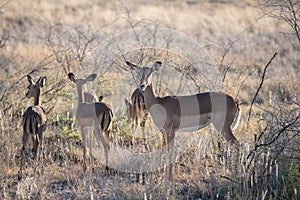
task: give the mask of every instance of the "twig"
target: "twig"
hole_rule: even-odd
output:
[[[230,181],[234,183],[236,183],[238,182],[226,176],[220,175],[220,178],[222,178]]]
[[[50,55],[46,57],[41,60],[34,69],[33,69],[28,73],[25,75],[24,75],[20,78],[14,83],[8,87],[8,88],[4,90],[2,95],[0,99],[1,102],[3,102],[6,95],[9,90],[10,90],[20,83],[23,79],[27,77],[27,74],[29,74],[29,75],[42,70],[47,70],[49,69],[43,66],[45,66],[50,63],[46,62],[52,55]]]
[[[6,46],[6,44],[10,37],[10,32],[8,31],[3,31],[2,36],[1,34],[0,44],[0,48],[2,48]]]
[[[253,72],[248,73],[246,77],[242,80],[238,87],[237,93],[235,97],[236,98],[237,98],[240,92],[242,87],[248,78],[249,77],[253,75],[255,71],[256,73],[256,70],[255,70],[251,71]]]
[[[274,138],[270,141],[265,143],[255,144],[255,146],[253,150],[248,154],[247,159],[249,159],[249,158],[258,148],[266,146],[270,146],[272,144],[276,141],[278,140],[278,139],[284,131],[285,131],[290,127],[296,123],[300,118],[300,115],[298,115],[295,119],[288,124],[286,125],[276,133],[273,135],[276,135],[275,138]],[[266,127],[261,133],[259,137],[259,141],[262,134],[266,131],[267,127],[266,125]]]
[[[249,123],[251,115],[253,105],[256,98],[257,97],[260,90],[261,89],[264,82],[265,78],[266,71],[268,67],[276,56],[277,54],[277,52],[274,53],[274,54],[267,64],[264,68],[263,74],[262,75],[260,84],[252,100],[249,111],[248,116],[247,123],[247,127],[249,127]]]
[[[296,123],[300,118],[300,113],[294,120],[287,125],[285,126],[280,130],[276,133],[275,132],[276,137],[274,139],[267,143],[258,144],[256,147],[268,146],[275,142],[284,131]]]

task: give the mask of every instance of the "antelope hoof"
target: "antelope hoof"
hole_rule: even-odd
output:
[[[107,165],[105,168],[105,174],[104,172],[105,176],[109,176],[111,171],[111,170]]]

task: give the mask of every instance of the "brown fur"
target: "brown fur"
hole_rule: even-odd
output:
[[[106,142],[109,137],[110,131],[110,127],[112,120],[113,114],[112,116],[112,111],[109,105],[105,103],[101,102],[97,102],[89,103],[84,102],[84,93],[85,88],[83,87],[86,82],[91,81],[95,79],[97,75],[93,74],[89,75],[86,79],[75,79],[75,75],[72,73],[68,74],[70,80],[76,84],[78,95],[78,105],[76,113],[76,119],[79,126],[80,126],[83,143],[83,159],[84,169],[86,169],[86,148],[85,146],[86,142],[85,129],[89,127],[93,127],[95,132],[103,144],[105,153],[106,169],[108,169],[107,164],[108,166],[108,154],[109,144]],[[105,140],[104,135],[107,137]]]
[[[132,128],[135,129],[134,127],[137,127],[139,123],[139,119],[141,119],[140,127],[145,127],[146,120],[148,115],[148,113],[145,106],[144,98],[142,90],[139,88],[137,88],[133,93],[131,97],[131,103],[126,99],[125,98],[125,103],[127,107],[128,113],[129,121],[133,121]]]
[[[232,143],[237,143],[238,141],[232,133],[231,125],[233,124],[236,115],[239,111],[238,101],[229,95],[221,92],[212,92],[202,93],[186,96],[173,96],[157,97],[151,84],[145,88],[143,95],[144,94],[146,108],[149,112],[154,123],[162,130],[164,138],[164,144],[169,155],[167,158],[167,164],[170,164],[166,169],[166,177],[170,179],[172,167],[170,160],[172,156],[174,142],[175,132],[186,129],[193,128],[193,130],[198,130],[212,123],[217,130],[222,133],[222,134],[226,140]]]
[[[40,77],[38,81],[34,84],[30,75],[26,75],[29,82],[28,91],[25,96],[29,98],[32,97],[34,98],[34,105],[27,108],[27,109],[23,115],[23,136],[22,143],[23,143],[20,166],[19,177],[17,178],[22,179],[22,173],[24,162],[24,155],[28,138],[31,137],[33,144],[33,158],[40,158],[39,154],[42,153],[43,145],[43,134],[46,128],[46,122],[47,118],[44,110],[41,106],[41,88],[44,87],[46,79],[45,77]],[[39,147],[39,152],[38,150]]]

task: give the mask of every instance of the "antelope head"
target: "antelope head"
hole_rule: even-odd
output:
[[[69,73],[68,76],[70,80],[76,84],[78,94],[79,102],[80,103],[84,102],[83,95],[83,93],[86,89],[85,84],[88,82],[92,82],[97,76],[97,74],[90,74],[87,78],[83,79],[76,79],[74,74],[73,73]]]
[[[143,67],[136,64],[134,64],[128,61],[126,61],[126,63],[129,67],[132,72],[134,72],[133,75],[135,77],[133,77],[138,84],[139,86],[145,83],[147,83],[150,76],[154,71],[158,71],[160,68],[162,64],[162,62],[160,61],[156,61],[152,66],[152,67],[143,66]]]
[[[79,87],[83,89],[85,89],[84,85],[86,84],[84,83],[91,82],[97,77],[97,74],[90,74],[87,78],[83,79],[76,79],[74,74],[73,73],[69,73],[68,75],[69,79],[77,85],[77,87]]]
[[[40,88],[43,88],[45,85],[46,81],[46,77],[42,76],[39,78],[37,82],[35,82],[33,81],[31,76],[29,75],[27,75],[27,78],[29,83],[28,90],[26,94],[26,96],[27,98],[34,97],[38,96],[40,93]]]

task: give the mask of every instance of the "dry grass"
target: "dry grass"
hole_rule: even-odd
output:
[[[299,52],[293,48],[290,42],[293,38],[288,33],[292,31],[283,23],[263,15],[255,1],[186,1],[182,0],[170,1],[163,0],[147,1],[80,1],[72,0],[67,2],[14,0],[0,3],[1,19],[0,23],[1,31],[10,31],[10,38],[5,47],[0,50],[1,65],[0,88],[0,197],[7,199],[147,199],[299,199],[300,190],[299,121]],[[82,76],[95,71],[100,79],[87,86],[92,90],[105,96],[105,101],[112,105],[115,117],[114,126],[115,142],[127,146],[131,137],[130,126],[126,121],[124,98],[128,98],[136,86],[131,74],[126,69],[124,56],[131,61],[136,62],[146,54],[143,64],[149,64],[157,60],[163,61],[164,67],[160,72],[153,75],[152,80],[155,84],[160,95],[171,94],[189,94],[194,92],[211,90],[215,86],[205,78],[214,78],[194,67],[193,59],[185,57],[184,50],[161,49],[149,48],[147,41],[133,48],[127,42],[116,44],[117,48],[112,53],[110,45],[115,41],[107,39],[124,31],[147,27],[146,25],[172,29],[189,37],[198,42],[203,51],[195,53],[206,59],[212,67],[220,70],[220,76],[224,76],[223,90],[238,98],[241,103],[242,114],[241,123],[234,133],[243,145],[238,153],[232,150],[220,135],[210,128],[193,133],[177,134],[175,152],[184,146],[184,152],[179,154],[175,153],[174,180],[173,184],[166,184],[163,177],[164,173],[159,170],[148,173],[145,184],[136,183],[135,174],[116,171],[105,177],[102,163],[92,164],[84,174],[82,170],[82,155],[79,131],[72,117],[76,106],[76,92],[74,87],[67,79],[66,72],[72,71]],[[43,164],[34,163],[30,158],[30,153],[28,149],[26,175],[21,181],[17,180],[21,148],[22,128],[20,119],[24,109],[32,104],[32,100],[24,99],[27,82],[25,76],[28,72],[37,77],[41,75],[47,75],[47,84],[43,98],[43,105],[48,113],[48,128],[45,135],[44,153],[45,157]],[[269,68],[265,82],[256,100],[248,127],[247,120],[250,103],[261,80],[262,70],[275,51],[278,55]],[[76,53],[76,44],[84,45],[87,38],[93,38],[85,55],[80,62]],[[156,129],[149,130],[153,137],[148,141],[152,149],[161,147],[161,137]],[[63,39],[49,45],[50,36]],[[55,25],[52,33],[48,35],[50,27]],[[82,44],[77,43],[81,39]]]

